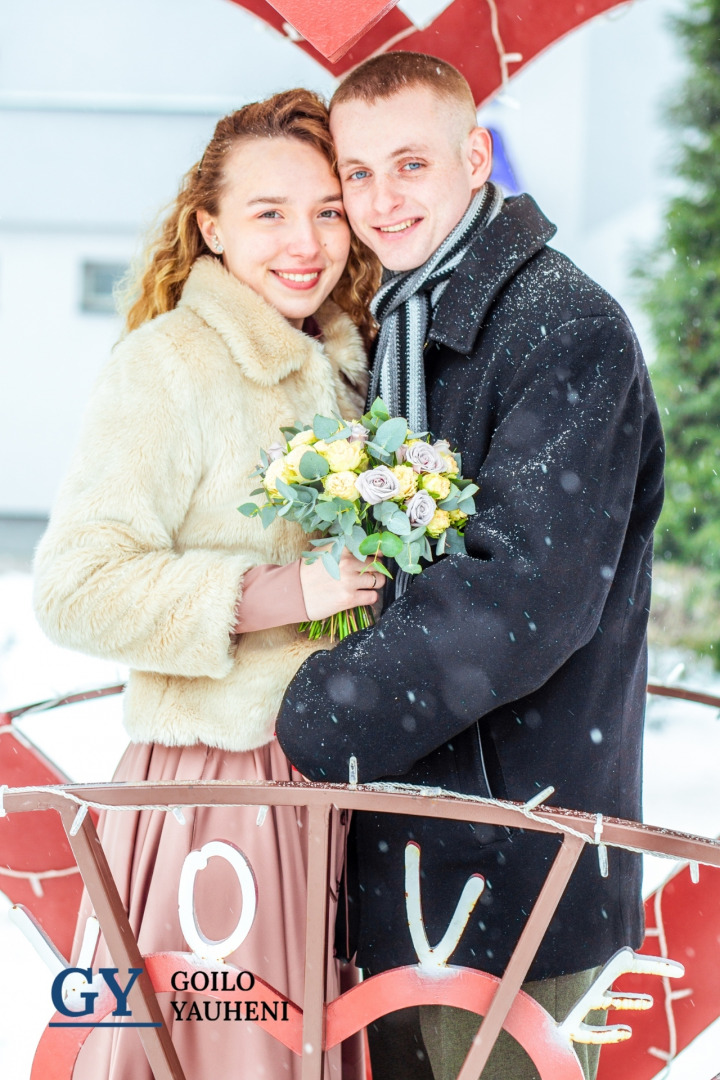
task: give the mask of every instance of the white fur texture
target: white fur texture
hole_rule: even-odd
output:
[[[258,482],[248,476],[259,460],[259,450],[280,438],[280,427],[336,411],[349,418],[361,412],[366,379],[366,359],[357,328],[335,305],[327,301],[316,317],[325,334],[322,346],[294,328],[269,304],[226,272],[214,258],[197,260],[176,309],[138,328],[117,347],[91,397],[80,442],[36,557],[35,611],[47,635],[64,646],[127,663],[131,668],[124,718],[132,740],[173,745],[206,744],[230,750],[253,749],[269,741],[285,687],[306,657],[319,647],[290,626],[247,634],[234,643],[230,635],[244,571],[259,564],[292,562],[308,545],[300,526],[279,519],[268,529],[236,512]]]

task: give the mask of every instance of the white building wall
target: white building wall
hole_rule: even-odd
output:
[[[68,461],[90,388],[120,331],[117,318],[80,311],[82,262],[128,262],[159,208],[171,200],[181,174],[199,157],[217,118],[228,110],[287,86],[306,85],[328,94],[334,81],[318,64],[228,0],[48,0],[4,1],[0,7],[0,475],[0,515],[46,514]],[[624,17],[598,20],[555,46],[509,84],[509,105],[493,104],[482,115],[502,130],[520,179],[560,228],[556,243],[634,310],[627,272],[629,248],[656,231],[661,187],[662,140],[656,122],[657,100],[678,75],[678,63],[663,23],[666,11],[683,0],[638,0]]]

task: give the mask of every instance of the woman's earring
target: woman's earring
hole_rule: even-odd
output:
[[[221,254],[224,252],[224,248],[218,238],[215,238],[214,243],[214,249],[217,254]]]

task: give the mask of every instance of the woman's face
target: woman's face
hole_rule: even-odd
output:
[[[294,326],[300,329],[305,318],[315,313],[340,279],[350,250],[350,232],[343,209],[340,185],[323,155],[309,144],[291,138],[245,140],[230,155],[226,169],[226,185],[215,217],[202,210],[198,212],[198,226],[212,251],[219,241],[223,248],[223,262],[228,271],[274,306]]]

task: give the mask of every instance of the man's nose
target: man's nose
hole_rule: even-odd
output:
[[[374,212],[377,218],[383,219],[399,208],[402,202],[402,196],[390,178],[378,177],[375,182],[372,195],[372,203]],[[385,220],[381,220],[379,224],[384,224]]]

